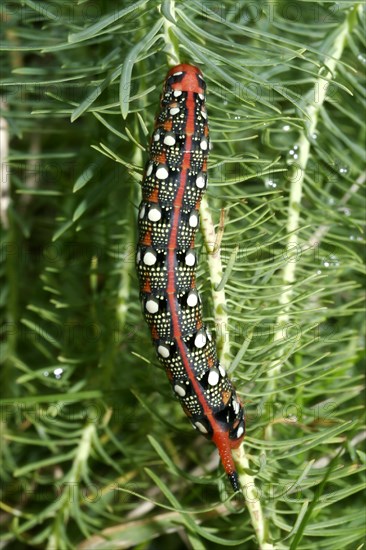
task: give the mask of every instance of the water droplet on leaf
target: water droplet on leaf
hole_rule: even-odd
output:
[[[265,181],[265,187],[268,189],[272,189],[277,187],[277,185],[273,180],[269,179],[268,179],[266,180]]]
[[[63,368],[59,367],[55,369],[54,369],[53,373],[56,379],[60,379],[64,371]]]

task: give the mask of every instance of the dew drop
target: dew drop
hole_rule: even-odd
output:
[[[63,368],[59,367],[55,369],[54,369],[53,373],[56,379],[60,379],[64,371]]]
[[[319,135],[315,132],[314,131],[311,135],[311,138],[314,140],[316,140],[318,136]]]
[[[299,147],[298,145],[294,145],[289,151],[289,156],[292,156],[294,160],[295,159],[298,159],[298,154]]]
[[[346,167],[342,167],[339,169],[339,173],[342,174],[347,174],[348,172],[348,168]]]
[[[49,376],[49,372],[48,371],[44,371],[43,374],[43,376],[48,377]]]
[[[339,267],[340,264],[339,259],[336,254],[330,254],[327,258],[323,260],[323,265],[328,268],[331,267]]]
[[[323,274],[322,273],[322,271],[321,270],[317,270],[316,274],[319,275]]]
[[[355,236],[354,235],[350,235],[349,239],[351,240],[355,240]]]
[[[277,183],[270,179],[266,179],[268,180],[265,180],[265,187],[268,189],[273,189],[277,187]]]
[[[366,56],[364,56],[364,55],[360,53],[357,57],[358,61],[359,61],[364,65],[366,65]]]
[[[351,215],[351,211],[350,208],[346,207],[347,206],[343,206],[339,208],[338,211],[348,217]]]
[[[290,131],[290,125],[287,124],[283,126],[283,131],[287,132]]]

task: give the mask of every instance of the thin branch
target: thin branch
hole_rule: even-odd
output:
[[[255,486],[255,477],[246,473],[246,470],[250,470],[249,460],[245,453],[244,446],[243,444],[237,449],[233,450],[233,457],[235,461],[239,466],[239,479],[244,491],[244,495],[253,527],[254,528],[259,545],[260,550],[274,550],[275,547],[270,543],[266,542],[267,537],[266,526],[266,522],[261,504],[261,497],[259,489]]]
[[[206,197],[204,196],[201,202],[200,212],[201,214],[201,228],[208,253],[208,267],[210,275],[212,297],[214,309],[215,323],[217,327],[226,327],[226,330],[220,330],[216,342],[219,357],[227,366],[230,356],[230,342],[228,330],[229,322],[224,287],[220,290],[216,290],[222,279],[223,271],[220,249],[216,247],[217,240],[213,221]],[[238,466],[240,481],[244,491],[244,496],[250,515],[253,527],[261,550],[269,550],[274,549],[272,545],[266,543],[266,526],[258,491],[255,484],[255,478],[245,472],[249,469],[249,461],[245,453],[244,445],[242,444],[237,450],[233,451],[233,457]],[[213,242],[215,244],[213,254],[212,251]]]
[[[70,491],[79,490],[80,481],[83,477],[92,448],[93,441],[96,436],[96,425],[93,423],[89,423],[84,428],[70,471],[64,481],[65,486],[58,503],[52,530],[51,531],[47,546],[47,550],[59,550],[60,546],[60,536],[59,523],[67,523],[73,512],[74,495],[70,496]]]
[[[159,9],[162,14],[164,18],[164,38],[166,46],[165,50],[168,55],[168,62],[172,67],[180,63],[179,45],[172,32],[171,33],[171,28],[175,26],[175,0],[171,0],[168,2],[163,2]]]
[[[5,117],[1,116],[0,119],[0,175],[1,179],[0,184],[1,197],[0,206],[0,219],[3,226],[7,229],[9,226],[8,213],[8,209],[10,202],[10,180],[9,165],[7,160],[9,148],[9,128],[8,123]],[[5,99],[0,96],[0,113],[3,113],[7,108]]]
[[[216,331],[216,343],[218,355],[220,360],[227,369],[230,361],[230,344],[228,332],[229,324],[229,320],[224,288],[217,290],[223,277],[223,269],[221,259],[220,247],[216,245],[221,241],[222,229],[216,237],[213,221],[206,197],[203,197],[200,208],[201,220],[201,226],[207,252],[207,260],[211,283],[211,292],[212,296]]]
[[[325,101],[330,82],[328,78],[324,78],[324,66],[314,84],[314,89],[308,97],[317,97],[317,101],[309,104],[305,111],[306,124],[298,141],[298,157],[291,182],[286,230],[288,235],[287,246],[297,250],[299,243],[298,230],[300,226],[301,206],[304,180],[308,162],[310,157],[311,141],[317,127],[319,112]],[[274,336],[274,341],[282,340],[282,328],[290,321],[290,306],[293,296],[293,284],[296,279],[297,258],[293,257],[285,266],[283,272],[283,286],[279,301],[282,307],[281,312],[278,316],[276,322],[277,330]],[[338,62],[342,55],[350,29],[350,21],[348,16],[334,35],[334,40],[328,54],[327,73],[334,75]],[[275,377],[280,373],[282,362],[276,358],[271,365],[268,374],[271,379],[270,388],[275,389]]]

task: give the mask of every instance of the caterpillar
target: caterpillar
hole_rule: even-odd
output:
[[[241,489],[231,450],[238,447],[243,439],[245,430],[244,409],[229,378],[218,359],[214,342],[202,319],[202,304],[196,285],[196,267],[197,257],[194,248],[195,235],[199,225],[199,208],[201,199],[207,185],[207,160],[209,148],[209,134],[205,98],[206,84],[199,68],[188,64],[181,64],[168,71],[160,101],[160,111],[157,116],[150,144],[149,158],[145,168],[142,186],[142,199],[138,214],[138,228],[139,236],[136,255],[136,262],[140,285],[140,298],[144,317],[150,328],[153,342],[159,359],[165,369],[174,392],[195,429],[214,442],[234,491]]]

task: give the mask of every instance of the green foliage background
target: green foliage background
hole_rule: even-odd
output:
[[[220,2],[188,0],[184,2],[56,0],[50,3],[27,0],[2,3],[2,145],[3,149],[2,192],[11,198],[2,202],[1,304],[4,315],[2,350],[2,548],[93,549],[132,548],[200,548],[362,549],[364,536],[364,418],[362,355],[364,326],[363,283],[365,154],[364,93],[366,54],[364,31],[365,6],[355,2]],[[215,331],[247,411],[247,435],[240,464],[246,502],[232,499],[212,445],[192,431],[158,366],[140,310],[134,260],[136,217],[145,152],[168,63],[183,61],[200,64],[208,84],[208,109],[213,150],[210,156],[208,205],[215,222],[224,228],[220,247],[224,273],[225,302],[214,310],[211,297],[215,263],[207,233],[196,243],[200,253],[199,284],[204,298],[206,319]]]

